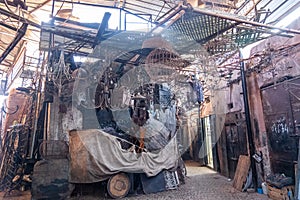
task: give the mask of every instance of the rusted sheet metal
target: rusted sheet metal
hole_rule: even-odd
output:
[[[263,107],[268,138],[270,147],[270,156],[272,168],[274,173],[284,173],[290,176],[294,176],[293,171],[293,161],[297,161],[297,141],[294,136],[299,133],[298,123],[300,119],[300,78],[296,79],[290,80],[262,89],[262,93]]]

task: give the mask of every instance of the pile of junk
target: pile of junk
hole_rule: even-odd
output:
[[[3,149],[5,155],[2,159],[1,172],[2,190],[10,192],[15,189],[31,189],[32,199],[65,199],[70,196],[84,194],[84,187],[95,184],[100,184],[103,188],[103,194],[115,198],[121,198],[129,195],[146,194],[175,189],[185,182],[186,169],[181,156],[183,152],[180,148],[180,138],[184,132],[183,126],[191,128],[187,123],[188,110],[196,110],[197,114],[203,97],[201,85],[195,78],[187,80],[188,76],[179,72],[191,64],[188,61],[181,59],[179,55],[168,49],[151,47],[151,41],[143,48],[119,54],[116,59],[110,60],[108,65],[103,64],[103,58],[75,70],[71,79],[59,73],[59,82],[64,84],[56,89],[55,78],[47,82],[45,88],[55,87],[51,93],[54,97],[50,103],[45,100],[38,117],[33,125],[37,126],[37,131],[33,133],[25,126],[21,125],[13,127]],[[66,140],[57,140],[45,139],[44,128],[50,125],[44,119],[50,109],[49,104],[51,104],[52,114],[59,110],[58,124],[61,128],[61,132],[67,132]],[[66,128],[66,124],[62,120],[63,116],[81,125],[75,129]],[[62,50],[53,66],[64,57]],[[196,120],[200,116],[191,113]],[[8,170],[11,162],[15,166]],[[71,92],[63,91],[71,88]]]

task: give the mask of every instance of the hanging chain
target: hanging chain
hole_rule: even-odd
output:
[[[60,57],[58,62],[53,64],[53,72],[51,73],[52,75],[52,80],[54,84],[58,89],[58,96],[61,96],[62,92],[62,88],[65,82],[72,79],[72,77],[70,73],[70,70],[68,66],[66,66],[64,59],[64,53],[63,49],[60,53]]]

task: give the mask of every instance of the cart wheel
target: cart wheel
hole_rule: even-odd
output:
[[[107,185],[107,189],[109,194],[112,198],[121,198],[125,197],[128,193],[130,189],[130,180],[128,176],[124,173],[120,173],[115,175],[114,175],[111,177],[110,178]]]

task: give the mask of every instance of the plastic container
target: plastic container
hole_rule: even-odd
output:
[[[263,192],[262,188],[257,188],[257,192],[260,194],[263,194]]]
[[[265,182],[263,182],[262,185],[263,194],[267,195],[268,193],[267,183]]]

